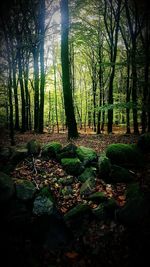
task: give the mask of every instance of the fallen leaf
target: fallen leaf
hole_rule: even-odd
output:
[[[76,259],[79,255],[77,252],[73,251],[71,252],[64,253],[66,254],[64,255],[70,259]]]

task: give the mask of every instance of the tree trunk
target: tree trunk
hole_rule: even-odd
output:
[[[40,39],[41,37],[40,44],[40,98],[39,115],[39,126],[38,124],[39,129],[39,133],[43,133],[44,125],[44,96],[45,78],[44,61],[44,45],[45,27],[45,0],[40,0]]]
[[[33,52],[34,66],[34,131],[37,132],[38,132],[39,113],[39,61],[38,63],[39,56],[39,52],[37,47],[35,47]]]
[[[70,82],[69,63],[68,44],[69,24],[69,15],[68,4],[68,0],[61,0],[61,51],[62,71],[62,77],[63,87],[64,101],[66,118],[68,129],[68,139],[75,138],[79,137],[78,136],[77,126],[75,118],[73,102],[72,96],[72,92]]]
[[[14,127],[15,125],[15,130],[17,130],[18,132],[19,128],[19,114],[18,99],[18,91],[16,79],[16,71],[17,73],[16,67],[16,63],[14,58],[13,60],[12,68],[13,76],[13,85],[14,93],[15,109],[15,123]]]
[[[132,94],[133,110],[133,120],[134,134],[138,134],[139,132],[138,128],[137,111],[137,77],[136,60],[136,43],[133,43],[132,50]]]
[[[126,104],[128,105],[126,109],[126,133],[129,134],[131,133],[130,128],[130,109],[129,105],[130,99],[130,66],[129,53],[127,53],[127,63],[128,61],[127,68],[127,78],[126,89],[127,87],[126,96]]]
[[[24,90],[23,77],[22,66],[21,55],[20,46],[18,49],[18,56],[17,54],[18,62],[19,78],[21,93],[21,100],[22,106],[21,113],[22,121],[21,128],[21,132],[25,132],[26,128],[25,127],[26,123],[25,125],[25,99]]]

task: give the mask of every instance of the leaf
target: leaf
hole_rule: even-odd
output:
[[[70,259],[76,259],[79,255],[77,252],[73,251],[71,252],[64,253],[66,254],[64,255]]]

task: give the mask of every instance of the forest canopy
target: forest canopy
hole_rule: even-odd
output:
[[[1,3],[0,22],[0,127],[9,128],[12,145],[14,141],[14,131],[24,132],[33,130],[38,133],[49,132],[61,132],[68,128],[68,138],[77,137],[80,130],[86,131],[89,129],[98,134],[103,132],[112,133],[115,126],[123,126],[127,133],[132,132],[136,133],[150,131],[150,113],[149,60],[150,50],[149,45],[150,41],[148,1],[130,0],[60,0],[14,0]]]

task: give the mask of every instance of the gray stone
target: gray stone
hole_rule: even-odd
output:
[[[50,215],[52,214],[54,209],[54,205],[53,203],[49,198],[45,196],[46,197],[42,196],[39,196],[35,198],[33,205],[33,214],[41,216],[39,215]]]

